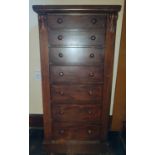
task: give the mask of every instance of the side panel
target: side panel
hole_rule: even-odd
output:
[[[111,98],[112,81],[113,73],[113,67],[114,53],[115,41],[116,29],[117,13],[107,13],[106,29],[105,44],[106,44],[104,56],[104,77],[103,94],[103,99],[104,97],[103,106],[104,104],[102,111],[102,138],[104,141],[107,137],[108,128],[108,124],[109,120],[108,121],[109,115],[110,104]]]
[[[44,116],[43,114],[44,126],[44,131],[45,143],[47,143],[51,140],[52,132],[52,128],[51,124],[52,120],[51,113],[50,94],[50,88],[49,71],[49,64],[48,47],[48,35],[46,19],[47,19],[45,15],[39,15],[39,28],[40,46],[40,51],[41,63],[42,81],[42,86],[43,104],[43,110]]]

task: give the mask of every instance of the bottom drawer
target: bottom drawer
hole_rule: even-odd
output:
[[[74,125],[62,123],[60,124],[61,123],[56,123],[53,127],[53,138],[56,140],[98,140],[100,137],[100,129],[101,131],[100,125],[85,125],[87,124]]]

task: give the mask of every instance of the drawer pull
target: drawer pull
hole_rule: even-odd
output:
[[[59,57],[63,57],[63,54],[61,53],[59,53]]]
[[[95,55],[92,53],[90,54],[90,58],[94,58]]]
[[[93,95],[93,91],[91,90],[88,92],[91,97]]]
[[[94,77],[94,73],[92,72],[90,72],[89,75],[90,77]]]
[[[59,73],[60,76],[64,76],[64,73],[62,72]]]
[[[92,114],[92,111],[90,110],[89,109],[88,114]]]
[[[92,130],[89,129],[88,132],[89,135],[92,134]]]
[[[64,92],[62,91],[61,90],[59,94],[62,96],[64,95]]]
[[[62,34],[61,36],[60,34],[58,37],[58,40],[62,40],[63,38]]]
[[[97,19],[96,18],[92,18],[91,22],[92,24],[96,24],[97,23]]]
[[[63,22],[62,18],[58,18],[57,21],[57,23],[61,24]]]
[[[62,115],[65,113],[63,111],[59,111],[59,114]]]
[[[91,40],[95,40],[96,38],[93,34],[91,37]]]
[[[60,134],[64,134],[65,131],[63,129],[59,131]]]

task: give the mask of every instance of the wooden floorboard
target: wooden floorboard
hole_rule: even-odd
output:
[[[52,143],[50,147],[51,148],[48,152],[43,145],[43,130],[39,128],[31,128],[30,131],[30,138],[29,136],[30,141],[29,145],[30,150],[29,151],[29,155],[50,155],[49,151],[50,152],[54,152],[55,155],[125,155],[125,151],[121,142],[120,137],[120,133],[118,132],[111,132],[110,131],[108,140],[105,144],[105,142],[99,145],[97,144],[99,143],[93,144],[89,144],[81,145],[81,143],[77,144],[76,142],[73,142],[67,145],[65,144],[60,145]],[[67,153],[64,153],[65,152]]]

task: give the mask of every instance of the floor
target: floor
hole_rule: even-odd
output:
[[[126,154],[125,147],[125,135],[123,134],[119,135],[121,134],[117,132],[110,132],[108,137],[107,148],[105,153],[100,153],[99,155],[124,155]],[[42,144],[43,140],[43,130],[39,128],[35,129],[30,129],[29,136],[29,144],[30,146],[29,155],[47,155],[43,148]],[[84,155],[83,153],[82,155]],[[99,154],[95,154],[97,155]]]

